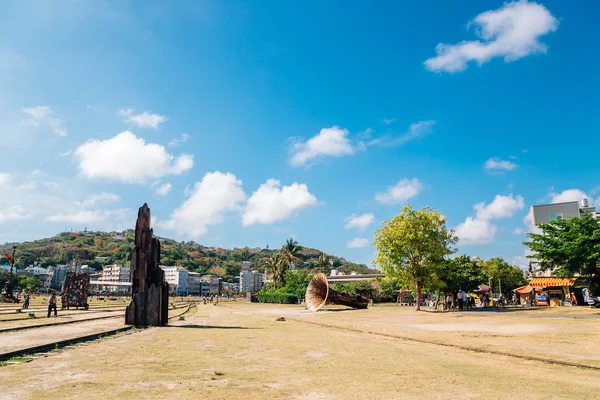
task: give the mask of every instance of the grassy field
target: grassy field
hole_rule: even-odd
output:
[[[597,398],[600,388],[600,371],[570,367],[489,354],[484,351],[489,348],[561,358],[598,366],[600,343],[594,334],[600,324],[597,313],[588,309],[562,309],[511,313],[435,314],[388,306],[377,306],[368,310],[309,313],[299,307],[235,303],[200,306],[195,314],[164,328],[153,328],[71,349],[23,364],[0,368],[1,398],[116,398],[139,399],[161,398],[256,399],[374,399],[451,398],[470,399],[525,398],[530,399]],[[479,351],[470,351],[345,330],[344,327],[380,332],[476,347]],[[334,325],[343,329],[310,324],[306,322]],[[282,315],[286,321],[276,321]]]

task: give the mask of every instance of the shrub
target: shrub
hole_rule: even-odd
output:
[[[288,293],[264,293],[260,292],[258,296],[259,302],[264,303],[288,304],[298,304],[298,298],[296,295]]]

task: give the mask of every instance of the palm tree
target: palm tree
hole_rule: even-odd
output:
[[[274,254],[271,258],[267,259],[265,265],[268,272],[267,272],[271,277],[275,286],[280,287],[285,284],[285,273],[287,269],[287,263],[285,259],[279,252]]]
[[[282,248],[282,254],[287,264],[290,268],[294,268],[294,264],[299,261],[299,258],[302,248],[297,241],[292,238],[288,238]]]
[[[324,253],[323,253],[318,257],[317,262],[317,266],[320,272],[325,272],[326,269],[330,263],[330,262],[326,254]]]

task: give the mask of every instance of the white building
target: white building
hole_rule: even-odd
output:
[[[30,266],[24,269],[24,271],[28,274],[30,274],[37,277],[41,275],[48,275],[48,270],[42,267],[36,266]]]
[[[165,275],[165,280],[168,282],[171,293],[175,293],[177,295],[188,295],[188,288],[189,272],[185,268],[174,266],[159,266],[164,271]]]
[[[249,291],[251,292],[258,291],[262,288],[263,284],[263,274],[253,271],[254,272],[248,271],[244,271],[240,273],[240,282],[239,286],[241,291]]]
[[[111,286],[110,284],[111,282],[120,283],[127,282],[131,282],[131,269],[119,264],[111,264],[103,267],[102,274],[102,281],[106,282],[105,288],[110,291],[117,291],[123,288],[117,285]]]

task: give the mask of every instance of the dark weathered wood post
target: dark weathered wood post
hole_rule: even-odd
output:
[[[168,321],[168,305],[169,287],[164,277],[164,271],[159,267],[160,257],[160,243],[158,239],[153,237],[153,231],[150,227],[151,216],[149,207],[145,204],[139,208],[135,231],[135,243],[131,258],[132,284],[132,300],[126,309],[125,318],[125,323],[129,325],[142,326],[159,326],[166,325]]]

